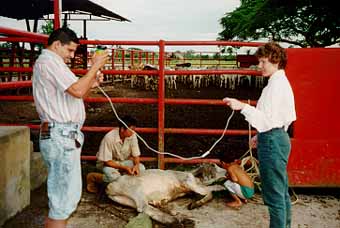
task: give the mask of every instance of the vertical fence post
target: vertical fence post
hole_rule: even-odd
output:
[[[125,70],[125,51],[123,48],[121,51],[121,57],[122,65],[122,69]]]
[[[138,62],[139,64],[143,62],[142,59],[142,51],[138,51],[138,60],[139,58]]]
[[[160,40],[159,43],[159,69],[158,90],[158,150],[162,152],[164,152],[164,129],[165,109],[165,105],[164,101],[165,95],[164,64],[164,56],[165,44],[164,40]],[[158,167],[159,169],[163,169],[165,168],[164,159],[164,155],[158,154]]]
[[[112,48],[111,58],[112,66],[111,64],[112,69],[115,69],[115,50],[116,49]]]
[[[130,52],[130,65],[133,66],[134,64],[134,52],[132,49]]]
[[[199,57],[200,55],[199,61],[199,65],[201,69],[202,66],[202,52],[199,52]]]

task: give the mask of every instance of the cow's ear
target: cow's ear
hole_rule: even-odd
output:
[[[243,162],[239,159],[236,159],[235,158],[234,163],[239,165]]]
[[[223,169],[227,169],[228,165],[228,164],[223,161],[220,161],[221,166]]]

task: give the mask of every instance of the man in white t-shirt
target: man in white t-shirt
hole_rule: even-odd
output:
[[[47,46],[36,61],[33,70],[33,93],[35,105],[41,121],[39,143],[42,156],[48,169],[47,189],[49,202],[49,213],[45,223],[45,228],[66,228],[67,220],[75,209],[81,197],[82,187],[80,159],[80,154],[84,139],[81,129],[85,119],[85,110],[83,98],[87,97],[91,89],[99,85],[103,77],[99,70],[103,67],[108,59],[108,53],[105,52],[101,55],[93,55],[91,59],[92,65],[85,75],[80,78],[76,77],[66,64],[74,57],[79,41],[75,32],[68,28],[60,28],[52,32],[48,39]]]
[[[119,122],[119,127],[112,130],[105,135],[101,142],[99,150],[97,154],[97,159],[103,166],[102,170],[104,174],[103,179],[104,182],[111,182],[117,179],[122,173],[130,175],[139,175],[140,171],[145,170],[144,165],[140,163],[140,151],[137,138],[134,132],[137,123],[136,119],[130,116],[124,116],[121,120],[129,127],[127,128],[123,123]]]

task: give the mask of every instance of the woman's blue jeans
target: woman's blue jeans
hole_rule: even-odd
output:
[[[262,194],[265,205],[268,206],[270,218],[270,228],[287,228],[291,227],[291,203],[288,191],[288,184],[287,165],[291,147],[290,143],[290,139],[286,131],[282,128],[274,128],[273,130],[258,134],[258,154],[260,165],[260,174],[261,178]]]

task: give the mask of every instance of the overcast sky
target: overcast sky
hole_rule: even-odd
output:
[[[156,41],[161,39],[166,40],[216,40],[218,34],[222,29],[219,22],[226,12],[230,12],[240,5],[240,0],[185,0],[181,1],[165,0],[92,0],[94,2],[132,21],[131,22],[105,21],[101,22],[89,21],[87,24],[87,35],[88,39],[114,40],[149,40]],[[24,20],[18,21],[0,17],[0,22],[1,26],[5,26],[22,29],[26,29]],[[76,31],[79,36],[83,34],[82,22],[76,21],[70,21],[70,27]],[[218,50],[214,47],[179,47],[172,47],[176,50],[191,49],[208,50]],[[39,27],[42,25],[40,21]]]

